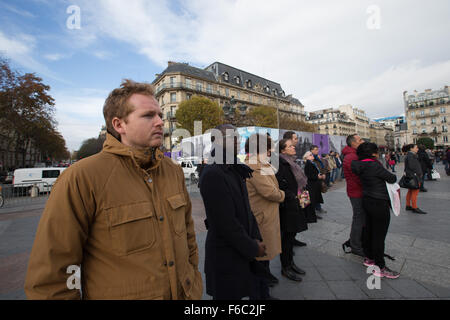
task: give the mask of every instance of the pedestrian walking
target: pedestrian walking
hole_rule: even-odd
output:
[[[327,158],[329,164],[330,170],[330,184],[334,184],[336,179],[337,164],[336,163],[333,150],[332,152],[331,150]]]
[[[245,146],[245,151],[247,155],[245,162],[253,171],[252,177],[246,180],[246,183],[251,209],[256,219],[263,241],[266,246],[266,255],[258,259],[270,275],[272,279],[267,279],[263,276],[256,279],[254,291],[250,297],[253,300],[265,300],[274,299],[269,292],[269,286],[277,285],[279,281],[270,271],[270,261],[281,253],[281,239],[280,222],[279,205],[284,201],[285,195],[284,191],[280,190],[275,174],[275,170],[269,162],[271,151],[271,139],[268,135],[260,134],[253,134],[247,140]],[[266,143],[266,147],[263,146],[263,139]],[[249,148],[251,144],[254,148]]]
[[[408,153],[405,160],[405,176],[411,177],[416,176],[419,182],[421,188],[421,181],[423,181],[423,175],[422,166],[418,158],[417,154],[419,150],[418,146],[414,144],[409,144],[404,147],[404,151]],[[409,189],[406,196],[406,210],[409,211],[420,214],[425,214],[427,213],[418,208],[417,204],[417,200],[419,192],[419,189]]]
[[[340,154],[336,152],[334,155],[335,159],[336,167],[336,180],[341,180],[342,178],[342,171],[343,163],[341,159]]]
[[[285,198],[283,202],[280,206],[280,220],[281,234],[282,252],[280,257],[282,268],[282,275],[294,281],[300,281],[303,279],[298,275],[304,275],[305,271],[296,266],[293,260],[293,245],[296,233],[307,230],[307,223],[305,214],[299,203],[298,192],[299,191],[297,181],[289,162],[289,158],[295,155],[295,148],[291,140],[281,139],[278,146],[279,156],[279,168],[276,176],[281,190],[285,191]]]
[[[378,268],[372,273],[376,276],[394,279],[399,277],[399,273],[390,269],[386,266],[384,258],[385,240],[388,231],[390,220],[390,200],[386,185],[386,183],[395,183],[397,179],[395,175],[389,172],[378,160],[378,148],[375,143],[365,142],[357,147],[357,153],[359,161],[352,161],[351,166],[352,171],[360,177],[363,192],[362,203],[365,215],[365,224],[363,230],[363,247],[365,259],[363,263],[366,267],[375,266]]]
[[[427,180],[431,180],[431,175],[432,163],[427,152],[425,150],[425,146],[423,145],[418,145],[418,149],[417,153],[418,159],[420,163],[422,172],[421,185],[420,190],[421,192],[425,192],[429,191],[424,187],[425,176],[429,174],[429,179]]]
[[[364,210],[362,204],[362,185],[359,176],[353,173],[351,169],[351,165],[352,161],[359,160],[356,151],[359,145],[365,142],[356,133],[348,136],[346,140],[347,146],[342,151],[344,158],[344,163],[343,165],[346,182],[346,191],[352,206],[353,214],[350,234],[350,238],[344,245],[344,247],[351,247],[351,253],[361,256],[365,256],[362,249],[362,230],[364,223]]]
[[[200,191],[205,207],[207,233],[205,247],[205,262],[206,292],[216,300],[238,300],[252,295],[258,277],[263,275],[268,271],[254,258],[266,256],[266,251],[255,217],[251,211],[246,184],[246,179],[251,178],[252,170],[246,165],[242,163],[237,159],[239,138],[234,126],[226,124],[216,127],[215,133],[212,137],[213,147],[209,164],[204,167],[200,179]]]
[[[103,110],[107,131],[106,140],[100,153],[79,161],[65,170],[54,185],[39,223],[29,261],[25,284],[26,296],[31,299],[200,299],[202,295],[202,278],[198,268],[198,251],[191,212],[191,204],[186,187],[182,169],[159,150],[163,140],[163,116],[152,85],[125,80],[119,88],[113,90],[106,99]],[[81,265],[81,282],[73,288],[68,285],[70,275]]]

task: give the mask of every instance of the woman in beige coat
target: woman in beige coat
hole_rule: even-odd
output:
[[[253,171],[251,178],[246,181],[251,209],[257,221],[263,241],[266,246],[266,256],[256,259],[261,261],[265,268],[270,272],[269,265],[269,261],[281,253],[281,242],[279,212],[279,204],[283,202],[285,197],[284,191],[279,189],[278,182],[276,178],[274,169],[269,162],[271,142],[270,136],[263,134],[254,134],[247,139],[245,146],[245,150],[247,155],[245,162]],[[269,291],[269,287],[278,283],[278,279],[272,275],[273,279],[270,281],[260,278],[256,280],[254,296],[250,298],[265,300],[274,298],[270,297]],[[267,145],[263,146],[265,142]]]

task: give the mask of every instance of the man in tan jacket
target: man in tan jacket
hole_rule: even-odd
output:
[[[25,285],[25,291],[29,299],[198,299],[202,297],[202,279],[198,267],[198,251],[191,212],[191,204],[185,184],[182,168],[164,156],[158,148],[163,142],[163,125],[161,110],[151,85],[127,80],[107,97],[103,110],[108,132],[102,151],[77,163],[64,171],[55,184],[40,221],[29,262]],[[79,266],[82,278],[78,281],[73,273]]]

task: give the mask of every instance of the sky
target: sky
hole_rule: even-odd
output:
[[[10,60],[12,67],[22,72],[34,72],[51,86],[50,94],[55,98],[58,129],[63,135],[70,151],[77,150],[83,141],[92,137],[97,137],[104,122],[102,111],[104,101],[110,91],[119,86],[123,78],[150,82],[167,67],[167,61],[186,62],[196,67],[203,68],[218,61],[280,83],[286,94],[291,94],[302,102],[306,111],[337,107],[346,103],[362,109],[372,118],[400,115],[404,113],[403,92],[422,91],[426,89],[440,89],[450,84],[450,0],[395,0],[286,1],[222,0],[157,1],[149,0],[0,0],[0,54]]]

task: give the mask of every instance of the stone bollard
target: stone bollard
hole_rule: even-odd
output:
[[[38,190],[39,190],[37,186],[35,185],[37,184],[34,184],[31,189],[31,197],[33,198],[38,196]]]

